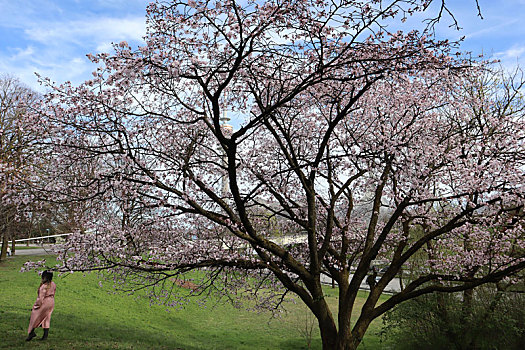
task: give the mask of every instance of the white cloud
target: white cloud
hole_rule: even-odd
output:
[[[111,42],[107,41],[109,42],[105,42],[101,43],[97,46],[95,51],[98,52],[109,52],[111,51],[113,47]]]
[[[494,53],[494,58],[500,60],[500,63],[503,68],[508,71],[514,71],[518,66],[522,66],[525,58],[525,43],[520,45],[514,45],[506,50]]]
[[[517,20],[512,20],[488,27],[465,34],[466,38],[470,38],[486,36],[488,34],[494,34],[502,31],[503,28],[512,26],[521,21],[516,19]],[[480,22],[483,23],[485,22]]]
[[[514,46],[509,49],[502,52],[499,52],[495,54],[496,56],[501,57],[507,59],[516,59],[522,56],[525,52],[525,45],[521,46]]]
[[[53,42],[62,43],[91,44],[103,44],[109,40],[112,41],[130,40],[141,41],[145,33],[145,19],[141,17],[133,18],[99,18],[81,21],[53,22],[36,23],[29,28],[25,29],[25,33],[29,39],[44,44],[48,44]]]
[[[91,77],[90,72],[97,68],[84,56],[89,53],[112,51],[111,42],[127,41],[136,45],[142,44],[142,39],[145,34],[145,18],[141,16],[122,18],[107,17],[89,18],[81,20],[53,21],[48,18],[42,20],[25,22],[30,24],[25,26],[21,32],[25,41],[10,43],[11,47],[3,47],[0,51],[0,72],[7,72],[15,75],[31,87],[40,91],[44,90],[38,84],[34,72],[44,75],[59,83],[69,80],[76,85]]]
[[[34,54],[21,57],[21,53],[18,52],[12,55],[0,55],[0,72],[7,72],[18,77],[22,81],[32,88],[43,93],[45,89],[39,85],[35,73],[38,72],[41,76],[49,77],[58,83],[61,83],[68,80],[73,82],[74,84],[78,84],[85,80],[90,71],[94,70],[94,66],[84,57],[74,56],[76,57],[65,57],[60,60],[56,59],[54,53],[44,52]],[[25,50],[25,54],[31,50]]]
[[[13,55],[13,59],[24,59],[29,57],[29,58],[33,56],[35,52],[35,50],[33,46],[28,46],[25,48],[15,48],[15,54]]]

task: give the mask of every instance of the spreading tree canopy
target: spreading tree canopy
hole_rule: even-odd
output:
[[[236,301],[244,297],[256,298],[260,307],[278,308],[284,293],[293,292],[317,317],[324,349],[354,349],[359,345],[371,321],[401,302],[426,293],[462,291],[516,275],[525,265],[525,246],[523,225],[525,132],[520,82],[491,72],[489,65],[456,55],[455,44],[434,39],[430,30],[404,32],[391,30],[410,15],[423,13],[431,1],[416,0],[394,1],[307,0],[229,1],[156,2],[148,6],[146,45],[133,50],[125,41],[114,46],[114,53],[88,55],[97,66],[92,78],[79,86],[48,84],[51,89],[38,113],[44,127],[54,170],[42,187],[54,201],[69,202],[89,201],[90,214],[63,248],[63,270],[107,270],[128,289],[150,288],[152,295],[169,294],[174,279],[197,269],[194,294],[219,293]],[[379,260],[386,271],[372,288],[357,320],[350,319],[360,284]],[[409,268],[417,273],[401,291],[379,305],[379,296],[402,269]],[[325,300],[320,282],[323,274],[335,280],[339,287],[337,319]],[[186,297],[175,287],[170,300]],[[234,128],[225,122],[231,115],[239,122]]]

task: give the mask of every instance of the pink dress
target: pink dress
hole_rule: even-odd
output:
[[[50,320],[54,307],[54,297],[56,289],[56,285],[53,281],[48,284],[43,284],[39,287],[38,292],[38,296],[35,302],[32,310],[31,315],[30,321],[28,329],[28,335],[32,329],[37,328],[41,326],[44,328],[50,328]]]

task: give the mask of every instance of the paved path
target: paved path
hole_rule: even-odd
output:
[[[385,292],[392,293],[397,293],[401,291],[400,282],[399,278],[394,278],[387,286],[385,289]],[[330,277],[323,275],[321,275],[321,281],[322,283],[331,285],[332,281]],[[368,290],[370,289],[367,283],[366,282],[366,277],[362,282],[360,286],[360,289],[364,290]],[[350,275],[350,280],[353,276],[354,275]]]
[[[50,248],[50,246],[45,245],[43,246],[35,246],[30,248],[32,249],[19,249],[15,251],[15,256],[34,255],[38,256],[45,255],[50,255],[54,254]]]

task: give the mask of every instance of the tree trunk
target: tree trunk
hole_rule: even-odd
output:
[[[319,324],[320,334],[321,332],[322,346],[322,350],[329,350],[336,349],[336,345],[338,336],[337,330],[333,322],[318,320]]]
[[[5,260],[7,256],[7,252],[8,242],[7,232],[4,231],[2,234],[2,245],[0,253],[0,261],[3,260]]]
[[[364,335],[370,324],[371,320],[369,319],[361,322],[358,321],[359,325],[354,327],[353,331],[348,330],[345,334],[340,334],[340,342],[341,344],[339,350],[356,350],[362,341]]]
[[[9,231],[8,229],[9,235],[9,236],[11,239],[11,256],[13,256],[15,255],[16,245],[16,241],[15,243],[16,236],[15,231],[14,229],[10,229]]]
[[[464,291],[463,296],[462,313],[461,317],[462,321],[461,323],[463,328],[466,328],[470,326],[471,317],[472,309],[472,303],[474,295],[473,289]],[[476,349],[475,339],[473,337],[469,339],[470,338],[463,337],[463,341],[462,348],[467,350]],[[464,335],[469,333],[464,330],[461,332]]]
[[[334,327],[334,330],[330,329],[324,330],[323,329],[320,322],[321,333],[323,348],[323,350],[354,350],[358,347],[362,340],[362,338],[368,328],[370,321],[361,322],[360,326],[356,328],[352,331],[349,323],[344,325],[339,331]]]
[[[356,338],[352,337],[350,332],[343,334],[339,333],[332,337],[323,337],[323,333],[321,330],[322,344],[322,350],[356,350],[360,343],[361,343],[361,339]]]
[[[329,308],[324,298],[322,298],[316,301],[315,306],[313,310],[318,322],[320,332],[322,341],[322,350],[330,350],[334,349],[337,341],[338,333],[335,323]]]

